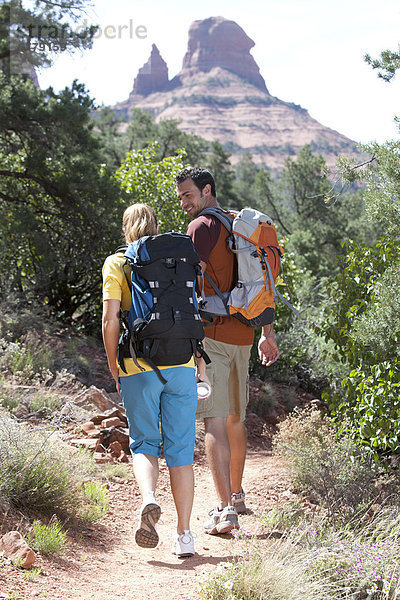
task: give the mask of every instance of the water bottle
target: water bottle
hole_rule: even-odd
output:
[[[211,393],[211,388],[206,382],[200,381],[197,384],[197,389],[198,399],[205,399],[209,397]]]

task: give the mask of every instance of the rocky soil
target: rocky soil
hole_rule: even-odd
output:
[[[164,598],[167,589],[169,600],[189,600],[198,598],[199,580],[204,573],[211,573],[219,562],[233,559],[242,553],[242,545],[229,534],[221,536],[211,536],[203,533],[203,523],[213,506],[214,494],[211,477],[204,461],[200,456],[195,465],[196,485],[192,529],[197,536],[195,542],[196,555],[192,558],[181,560],[171,553],[171,544],[175,521],[174,507],[169,489],[167,470],[165,466],[161,466],[158,499],[162,507],[162,522],[158,527],[161,542],[155,550],[144,550],[135,545],[134,536],[140,503],[139,494],[135,482],[113,481],[109,482],[110,509],[106,518],[79,531],[70,530],[68,548],[61,557],[49,558],[38,555],[34,567],[40,567],[41,573],[31,581],[27,581],[23,570],[8,566],[0,569],[0,598],[18,598],[26,600],[45,597],[55,600],[98,600],[143,598],[154,600]],[[289,478],[284,465],[271,455],[270,451],[262,446],[250,448],[244,481],[250,514],[241,517],[240,526],[251,536],[262,535],[258,518],[260,514],[275,504],[289,499],[292,495]]]
[[[0,599],[10,598],[28,600],[39,598],[71,600],[150,599],[164,598],[167,592],[169,600],[190,600],[198,597],[200,575],[213,571],[219,562],[233,559],[242,553],[242,543],[230,535],[212,536],[203,533],[203,524],[214,505],[215,495],[211,478],[204,455],[204,428],[198,427],[195,460],[196,491],[192,520],[192,529],[197,536],[195,542],[196,556],[182,560],[178,559],[170,552],[175,523],[175,512],[169,486],[167,467],[162,459],[157,497],[162,507],[162,517],[159,525],[160,543],[154,550],[143,550],[134,543],[134,533],[137,525],[140,497],[136,483],[116,477],[108,480],[109,512],[100,522],[86,524],[77,528],[68,526],[68,547],[60,557],[46,557],[37,552],[31,571],[8,564],[0,558]],[[271,440],[276,428],[276,422],[284,416],[292,405],[308,403],[312,398],[293,389],[289,390],[283,386],[275,388],[274,400],[267,400],[263,382],[253,377],[250,387],[251,399],[246,421],[248,431],[249,449],[244,479],[249,514],[241,517],[240,524],[250,537],[263,535],[258,517],[277,503],[285,502],[293,496],[288,474],[283,463],[271,454]],[[65,426],[63,436],[73,445],[83,445],[92,450],[100,468],[107,462],[131,462],[128,454],[126,423],[118,395],[93,386],[85,386],[68,373],[58,374],[50,385],[49,392],[62,396],[64,404],[63,412],[74,415],[75,422]],[[0,537],[13,530],[27,531],[36,515],[33,511],[19,511],[0,504]],[[87,349],[93,364],[98,364],[98,382],[109,390],[113,387],[102,366],[102,358],[94,351]],[[33,427],[40,422],[40,416],[27,413],[22,401],[14,412]],[[37,387],[23,386],[25,399],[37,391]],[[8,386],[13,387],[12,378],[7,378]]]

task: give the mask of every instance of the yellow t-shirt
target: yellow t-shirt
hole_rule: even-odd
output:
[[[121,304],[121,310],[126,311],[130,309],[131,303],[131,294],[127,280],[123,270],[126,259],[121,252],[107,257],[102,270],[103,276],[103,300],[119,300]],[[143,371],[136,366],[132,358],[125,358],[124,363],[127,374],[119,366],[119,376],[121,377],[138,373],[145,371],[152,371],[151,367],[142,359],[138,358],[137,361]],[[194,358],[192,357],[189,362],[183,365],[172,365],[175,366],[185,366],[194,368]],[[130,274],[129,267],[125,267],[128,279],[130,278]],[[160,369],[171,368],[172,364],[168,366],[159,366]]]

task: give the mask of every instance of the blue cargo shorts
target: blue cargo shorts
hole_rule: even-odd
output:
[[[197,388],[194,368],[185,366],[162,368],[162,375],[167,380],[166,385],[162,383],[154,371],[141,372],[119,378],[121,395],[126,413],[129,429],[131,455],[139,453],[152,455],[159,458],[162,448],[168,467],[188,465],[193,463],[195,436],[195,415],[197,404]]]

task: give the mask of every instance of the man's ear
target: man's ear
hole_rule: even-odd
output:
[[[211,184],[206,184],[203,188],[203,194],[210,195],[211,193]]]

